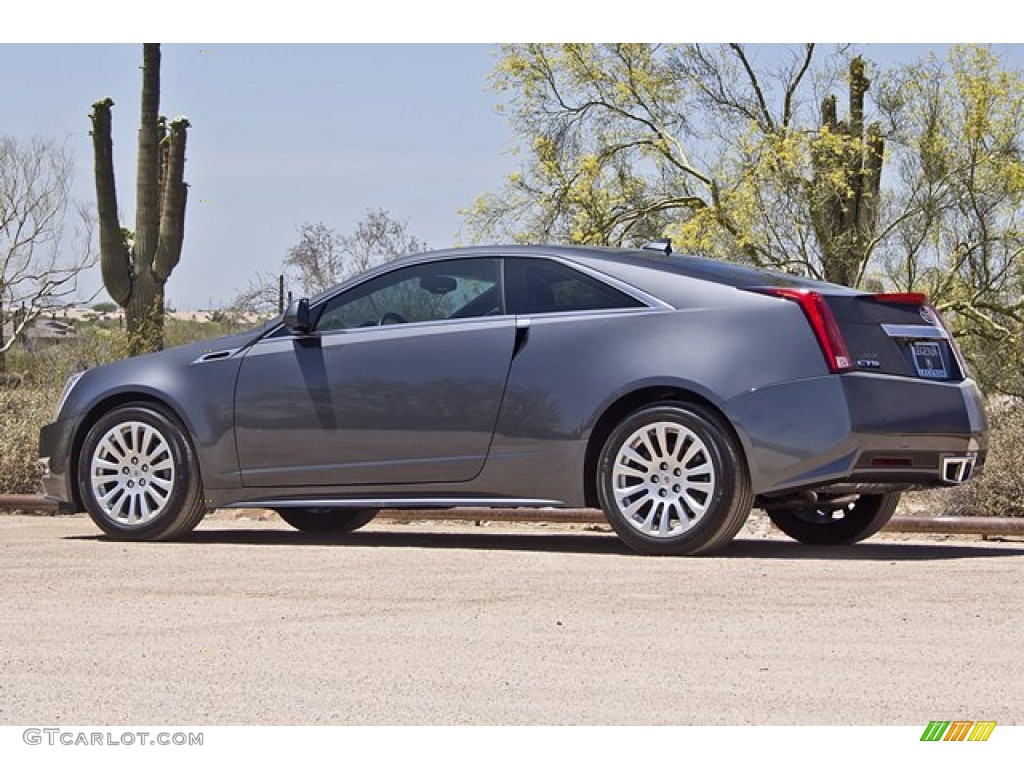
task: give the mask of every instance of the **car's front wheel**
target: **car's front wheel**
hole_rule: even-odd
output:
[[[79,454],[77,476],[80,496],[91,518],[105,532],[115,538],[127,540],[164,540],[178,537],[193,530],[206,512],[198,463],[185,429],[175,418],[148,404],[133,404],[118,407],[101,416],[88,431]]]
[[[869,537],[880,530],[891,518],[899,502],[900,493],[858,495],[852,498],[819,494],[817,503],[800,507],[767,507],[765,511],[776,526],[791,538],[806,544],[828,545],[851,544]]]
[[[600,503],[611,526],[630,547],[643,553],[674,555],[707,553],[729,542],[741,528],[752,507],[751,485],[743,455],[734,437],[715,415],[696,405],[685,403],[663,403],[644,408],[625,418],[610,434],[599,457],[597,485]]]
[[[296,529],[309,533],[344,533],[356,530],[366,525],[376,517],[378,510],[369,508],[350,509],[319,507],[306,507],[302,508],[279,508],[275,510],[283,520]]]

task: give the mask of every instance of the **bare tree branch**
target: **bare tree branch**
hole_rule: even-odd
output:
[[[4,354],[41,309],[74,292],[78,275],[96,260],[91,250],[92,220],[83,209],[71,210],[70,193],[73,163],[65,149],[48,140],[37,138],[25,143],[0,135],[0,372],[4,371]],[[4,338],[3,321],[18,312],[9,338]],[[69,213],[77,213],[77,221],[68,226]]]
[[[805,45],[805,54],[800,68],[788,85],[785,92],[783,114],[782,127],[788,130],[793,116],[793,102],[795,94],[798,89],[800,84],[810,67],[814,52],[815,44],[810,43]]]
[[[750,63],[741,44],[737,44],[733,43],[728,45],[740,61],[745,71],[750,85],[754,92],[758,105],[760,113],[760,117],[767,131],[772,132],[776,130],[775,123],[767,104],[759,80]]]

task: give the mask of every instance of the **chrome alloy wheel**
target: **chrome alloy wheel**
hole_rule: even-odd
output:
[[[622,517],[636,530],[652,537],[669,538],[683,534],[704,516],[710,506],[716,485],[716,474],[709,447],[690,429],[674,422],[659,421],[644,426],[632,433],[623,443],[616,455],[612,469],[612,486],[614,498]]]
[[[125,421],[114,426],[101,437],[92,453],[90,464],[90,479],[93,496],[102,513],[111,520],[123,526],[141,525],[152,520],[163,512],[174,488],[175,472],[171,448],[163,434],[151,425],[138,421]]]

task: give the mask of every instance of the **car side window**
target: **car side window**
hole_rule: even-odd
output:
[[[499,263],[497,259],[459,259],[409,266],[374,278],[328,300],[317,322],[316,330],[322,332],[367,327],[487,316],[501,314],[503,310]]]
[[[508,258],[505,274],[508,298],[508,311],[512,314],[525,314],[644,307],[642,302],[596,279],[563,264],[545,259],[521,258]]]

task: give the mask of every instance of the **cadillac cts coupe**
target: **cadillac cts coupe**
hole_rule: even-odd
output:
[[[903,489],[964,483],[985,459],[987,429],[982,400],[952,337],[922,294],[875,294],[727,263],[674,254],[662,241],[642,250],[518,246],[448,250],[407,257],[359,276],[322,295],[294,302],[281,317],[250,332],[94,368],[69,379],[54,422],[40,431],[45,493],[69,508],[84,508],[107,535],[130,540],[172,539],[190,531],[210,508],[268,507],[303,532],[347,532],[367,524],[381,508],[477,506],[600,507],[619,536],[633,549],[654,554],[702,554],[730,542],[756,504],[790,537],[815,544],[851,543],[872,535],[891,517]]]

